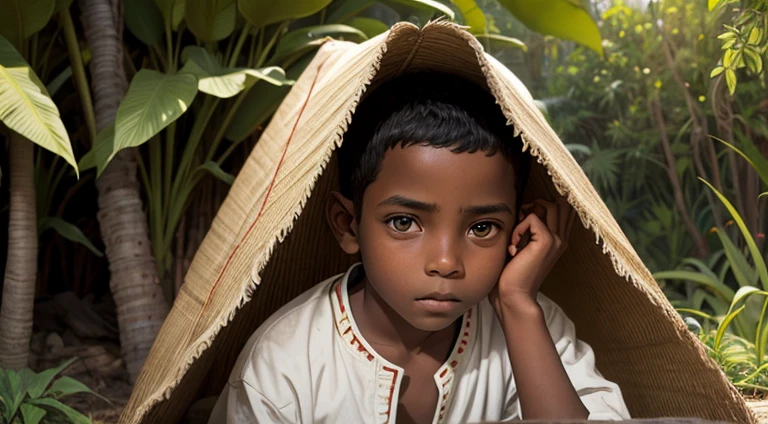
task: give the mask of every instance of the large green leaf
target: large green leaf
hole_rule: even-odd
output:
[[[124,3],[124,18],[125,24],[130,32],[146,45],[160,45],[163,40],[164,26],[162,13],[155,2],[152,0],[131,0]]]
[[[330,24],[328,25],[322,25],[306,27],[290,32],[283,37],[278,45],[270,63],[278,64],[292,55],[305,53],[318,46],[316,41],[328,37],[342,37],[348,40],[359,42],[367,39],[367,36],[360,30],[349,25],[337,24]]]
[[[7,127],[46,149],[62,157],[78,171],[68,134],[62,122],[57,108],[38,78],[21,56],[5,38],[0,37],[0,121],[4,122]]]
[[[126,94],[118,109],[115,122],[115,128],[114,147],[109,160],[121,149],[140,145],[147,141],[181,116],[188,108],[197,94],[197,78],[193,75],[186,73],[181,73],[174,75],[167,75],[148,69],[142,69],[134,77]]]
[[[88,393],[99,397],[108,402],[110,401],[94,392],[84,384],[79,381],[67,376],[62,376],[54,382],[48,390],[44,394],[55,398],[59,398],[77,393]]]
[[[42,29],[49,21],[53,14],[56,3],[56,0],[0,0],[0,36],[10,40],[13,44],[17,46],[26,39]]]
[[[202,41],[217,41],[226,38],[234,31],[235,25],[235,20],[237,12],[235,0],[186,0],[185,13],[186,22],[190,30]]]
[[[436,18],[445,17],[450,20],[455,20],[455,12],[447,6],[435,0],[381,0],[377,3],[386,7],[399,16],[399,20],[412,22],[417,25],[421,26]]]
[[[676,280],[691,281],[699,283],[707,287],[720,296],[728,300],[732,299],[735,294],[731,288],[710,276],[696,272],[681,270],[675,270],[673,271],[666,271],[654,273],[653,277],[658,280]]]
[[[286,1],[264,0],[238,0],[238,8],[247,21],[256,28],[260,28],[273,23],[305,17],[318,12],[330,4],[332,0],[296,0]]]
[[[740,287],[749,286],[753,286],[757,284],[758,277],[757,273],[748,262],[742,251],[738,249],[725,232],[717,227],[716,232],[723,245],[728,261],[730,268]]]
[[[389,26],[383,22],[376,19],[363,17],[352,17],[345,22],[346,25],[357,29],[363,32],[368,38],[372,38],[389,30]]]
[[[172,30],[177,30],[184,17],[185,11],[185,0],[154,0],[160,10],[165,21],[165,22],[170,22]]]
[[[46,230],[50,228],[54,230],[63,237],[71,241],[82,244],[98,257],[102,257],[103,255],[82,232],[78,227],[57,217],[49,216],[41,219],[38,225],[38,234],[42,234]]]
[[[3,370],[2,374],[0,374],[0,396],[2,396],[6,405],[4,412],[6,420],[10,420],[17,412],[25,396],[24,390],[23,390],[25,382],[17,372],[10,370]]]
[[[289,86],[279,86],[258,82],[245,96],[240,107],[236,112],[224,136],[231,141],[239,141],[245,138],[268,120],[276,110],[289,90]],[[315,54],[308,54],[286,70],[287,78],[297,79],[312,60]]]
[[[529,29],[543,34],[552,35],[559,38],[574,41],[595,51],[602,56],[603,52],[600,33],[596,23],[592,19],[587,11],[574,2],[567,0],[497,0]]]
[[[348,23],[348,19],[352,18],[369,7],[375,4],[375,0],[345,0],[343,1],[335,2],[329,6],[326,22],[331,23]]]
[[[713,191],[725,206],[740,230],[747,244],[757,271],[764,289],[768,289],[768,270],[759,248],[742,218],[735,208],[726,197],[705,180],[701,178],[698,179],[703,182]]]
[[[31,380],[27,389],[27,392],[32,399],[37,399],[42,395],[56,375],[76,361],[79,358],[73,358],[63,362],[59,366],[45,370],[35,375]]]
[[[745,159],[755,170],[765,185],[768,186],[768,161],[748,137],[744,137],[742,140],[743,151],[731,144],[717,137],[709,135],[710,137],[718,141],[737,153]]]
[[[185,49],[184,54],[188,59],[181,73],[188,73],[194,75],[198,80],[198,89],[205,93],[222,98],[229,98],[249,87],[259,80],[263,80],[274,85],[282,85],[290,82],[285,78],[285,73],[281,68],[273,66],[259,69],[235,68],[224,68],[204,49],[194,46],[190,46]]]
[[[465,22],[470,28],[470,32],[474,34],[485,34],[487,31],[487,23],[485,15],[483,11],[474,0],[451,0],[453,4],[458,7],[463,17]]]
[[[32,404],[50,409],[56,410],[66,416],[72,424],[91,424],[91,420],[70,407],[54,399],[48,398],[42,398],[30,401]]]
[[[502,49],[506,47],[511,47],[527,51],[527,47],[524,42],[518,39],[497,34],[476,34],[475,37],[482,43],[483,43],[487,50],[494,51],[497,49]]]
[[[48,412],[44,409],[31,404],[22,404],[20,408],[21,410],[24,421],[24,424],[38,424],[46,414]]]
[[[397,5],[402,6],[420,11],[439,14],[447,16],[451,20],[455,20],[455,14],[451,8],[435,0],[381,0],[385,3],[393,7],[397,10]]]

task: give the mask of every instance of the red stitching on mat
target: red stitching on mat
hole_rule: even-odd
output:
[[[254,221],[228,258],[209,294],[200,312],[199,317],[203,314],[209,304],[213,294],[235,254],[236,254],[244,240],[246,239],[255,225],[261,217],[268,199],[271,193],[278,174],[281,168],[289,145],[293,138],[294,134],[312,94],[316,83],[321,71],[322,63],[318,68],[317,72],[311,86],[306,100],[302,106],[296,121],[287,140],[276,169],[271,180],[258,214]]]

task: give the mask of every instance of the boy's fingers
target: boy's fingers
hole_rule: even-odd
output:
[[[534,202],[539,205],[545,209],[545,215],[542,219],[542,221],[546,220],[547,227],[552,234],[559,236],[560,234],[559,222],[559,218],[560,212],[557,204],[540,199],[538,199]]]

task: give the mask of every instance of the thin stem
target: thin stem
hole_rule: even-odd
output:
[[[257,40],[258,36],[259,35],[255,34],[251,36],[251,40],[250,45],[248,58],[247,67],[250,68],[253,66],[254,54],[255,48],[258,41]]]
[[[163,194],[161,166],[162,162],[162,149],[160,141],[157,137],[153,137],[149,142],[150,154],[149,153],[150,167],[150,177],[152,190],[149,195],[150,223],[151,241],[156,262],[158,273],[162,275],[163,260],[164,253],[161,248],[163,233],[162,229],[163,225],[162,218],[162,196]]]
[[[232,53],[228,66],[231,67],[235,67],[237,63],[237,60],[244,44],[246,38],[249,33],[251,28],[250,24],[246,23],[244,26]]]
[[[140,153],[139,149],[132,149],[135,158],[139,168],[145,192],[149,196],[152,192],[149,177],[142,157]]]
[[[235,149],[244,139],[239,140],[241,141],[236,141],[231,143],[230,145],[216,162],[220,167],[222,164]]]
[[[174,65],[173,42],[172,33],[172,18],[173,12],[169,13],[166,21],[165,28],[167,56],[167,67],[166,69],[168,74],[172,74],[175,70]]]
[[[31,39],[30,62],[32,69],[37,69],[37,54],[39,37],[39,33],[35,33],[32,37]]]
[[[181,46],[182,36],[185,29],[183,21],[177,32],[176,45],[174,53],[174,57],[173,61],[175,69],[179,69],[177,67],[179,63],[179,58],[181,50]]]
[[[227,45],[224,56],[224,60],[226,63],[226,58],[229,58],[235,43],[235,37],[230,36]]]
[[[204,163],[212,159],[229,125],[250,89],[247,89],[240,93],[235,101],[227,112],[224,119],[221,123],[214,137],[211,147],[208,152],[204,161]]]
[[[210,96],[206,96],[202,107],[199,114],[196,118],[187,141],[184,147],[182,155],[178,165],[178,169],[171,188],[170,194],[178,193],[182,184],[187,178],[187,172],[198,146],[207,125],[212,116],[214,111],[220,100],[219,98],[215,98]]]
[[[277,41],[277,39],[281,36],[284,29],[288,24],[288,21],[284,21],[278,28],[270,39],[268,43],[262,52],[256,64],[257,68],[262,66],[266,60],[267,55],[269,54],[272,48]]]
[[[168,229],[172,229],[176,227],[180,221],[185,211],[188,200],[193,188],[196,186],[200,179],[196,174],[183,189],[176,198],[177,201],[172,203],[170,213],[169,211]],[[169,251],[173,240],[172,231],[169,231],[170,236],[163,240],[162,246],[160,248],[165,251]]]
[[[64,38],[71,64],[76,88],[80,97],[82,111],[84,115],[87,127],[89,132],[91,143],[95,141],[97,133],[93,104],[84,67],[82,58],[80,52],[77,36],[69,9],[62,10],[59,14],[59,22],[64,34]]]
[[[60,25],[56,29],[42,57],[41,62],[42,69],[39,75],[43,81],[46,81],[48,76],[47,74],[48,70],[48,60],[50,56],[50,53],[55,42],[61,29]]]
[[[167,129],[166,134],[165,165],[163,170],[164,182],[163,186],[165,195],[164,198],[165,201],[163,207],[163,222],[165,219],[165,213],[171,200],[171,184],[173,172],[173,160],[175,152],[175,133],[176,121],[170,123]]]
[[[768,308],[768,298],[766,298],[763,305],[761,313],[759,317],[758,322],[755,339],[755,344],[757,352],[757,365],[761,366],[763,362],[763,358],[765,351],[765,347],[762,343],[762,327],[765,320],[766,315],[766,311]]]
[[[153,68],[157,69],[158,71],[163,70],[167,70],[167,68],[164,64],[162,68],[161,69],[158,59],[162,60],[162,56],[158,54],[155,54],[154,50],[153,49],[149,49],[150,62],[152,63]]]

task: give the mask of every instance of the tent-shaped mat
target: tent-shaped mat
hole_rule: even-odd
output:
[[[484,52],[478,40],[457,25],[438,20],[421,29],[409,23],[397,24],[388,32],[361,44],[333,41],[325,43],[282,103],[238,176],[196,256],[171,311],[159,333],[119,422],[126,423],[177,423],[196,399],[219,394],[245,341],[263,320],[292,298],[330,276],[341,273],[357,259],[345,256],[326,226],[323,209],[327,192],[336,185],[335,153],[364,92],[405,72],[429,69],[457,74],[488,89],[534,159],[526,191],[526,198],[564,196],[577,211],[582,225],[574,225],[568,248],[543,284],[543,292],[559,304],[575,323],[579,337],[594,347],[598,367],[607,378],[619,384],[632,417],[686,416],[741,423],[756,421],[748,406],[673,309],[585,175],[536,107],[528,91],[510,71]]]

